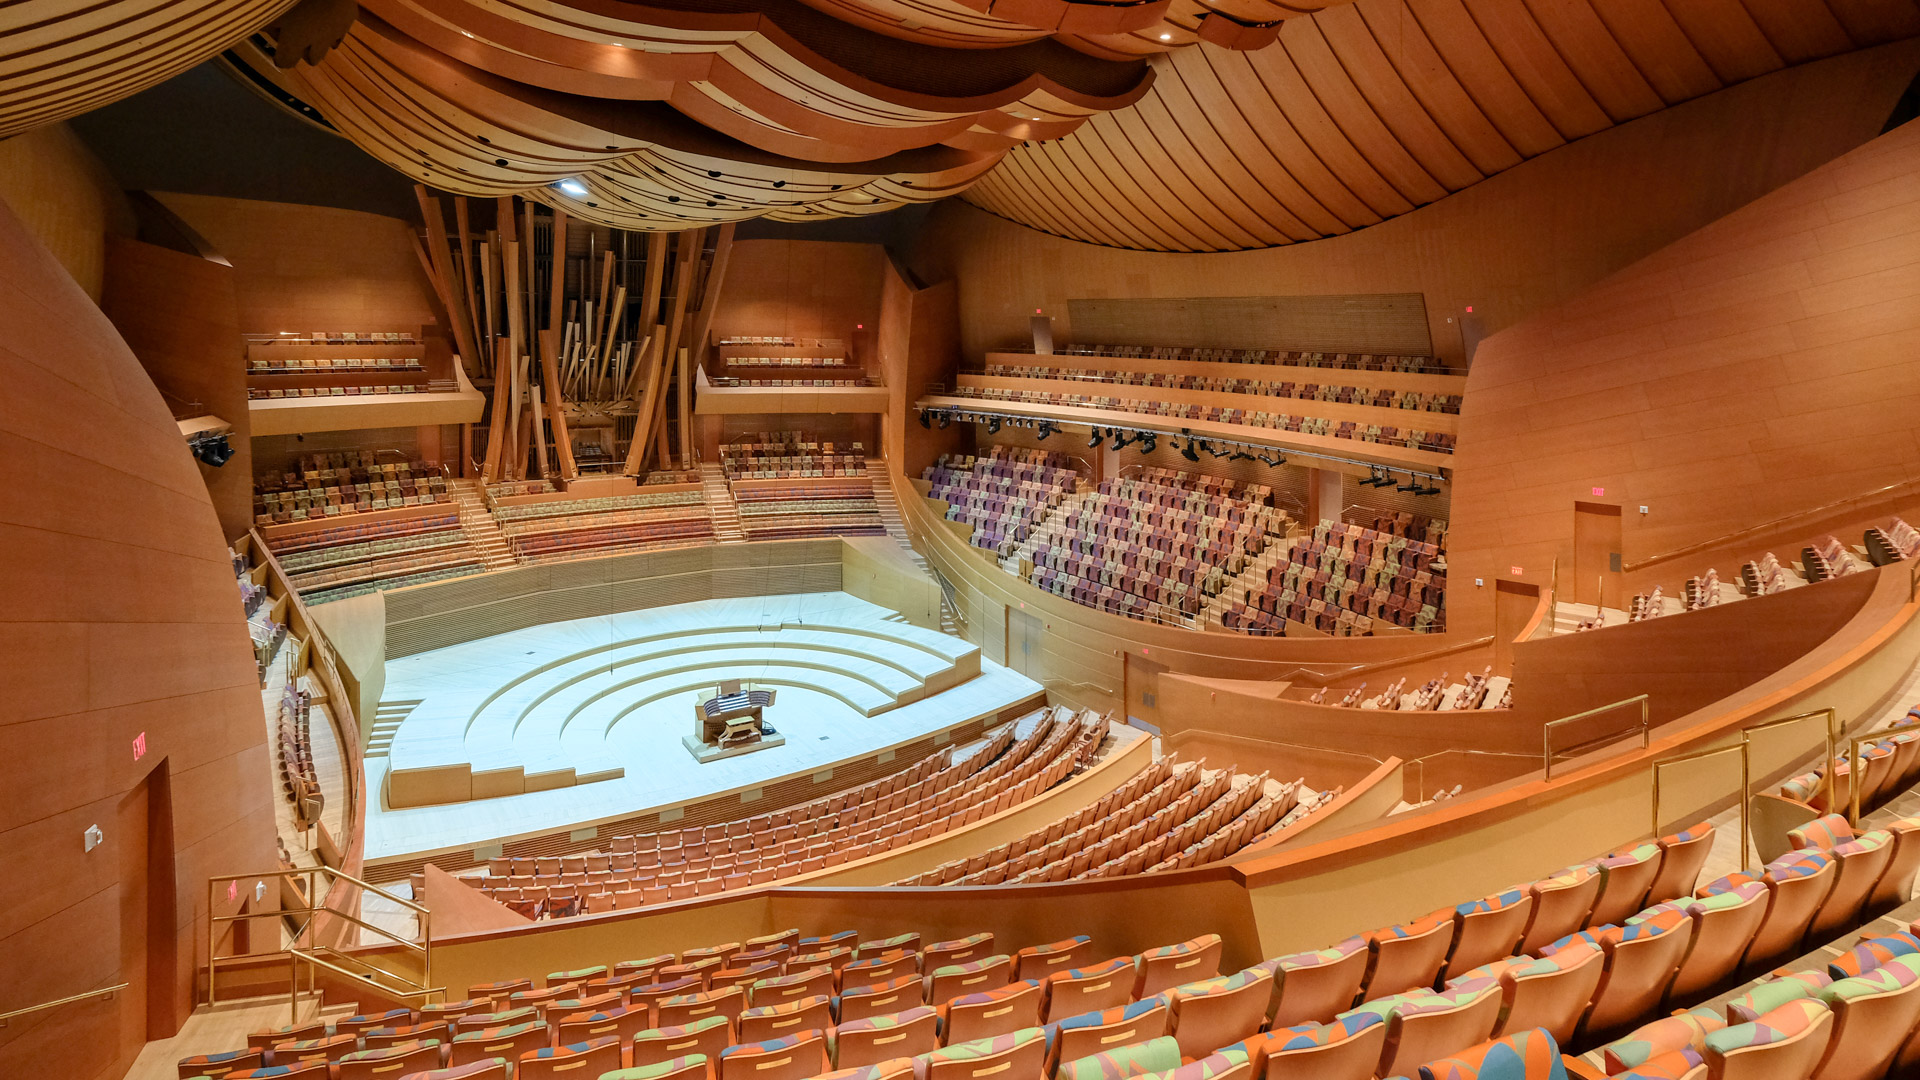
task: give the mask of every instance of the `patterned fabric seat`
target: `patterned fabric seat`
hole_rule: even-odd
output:
[[[1093,966],[1055,972],[1044,980],[1043,1015],[1049,1019],[1071,1016],[1124,1004],[1131,1000],[1136,972],[1133,958],[1117,957]]]
[[[841,1023],[899,1012],[924,1004],[922,978],[917,975],[907,975],[890,981],[869,986],[848,989],[836,1000],[836,1013]]]
[[[361,1036],[362,1049],[374,1050],[409,1042],[437,1039],[444,1046],[451,1042],[452,1027],[446,1020],[395,1027],[377,1028],[366,1032]]]
[[[1884,1075],[1920,1020],[1920,955],[1908,954],[1890,958],[1867,973],[1838,980],[1816,991],[1816,997],[1833,1014],[1831,1039],[1821,1068],[1822,1076],[1831,1080],[1870,1080]]]
[[[1658,843],[1645,843],[1617,851],[1594,861],[1594,866],[1602,875],[1602,885],[1588,920],[1589,924],[1618,924],[1645,906],[1650,888],[1658,874],[1663,851]]]
[[[925,975],[924,1000],[931,1004],[938,1005],[964,994],[983,992],[1003,986],[1012,981],[1013,959],[1004,953],[961,964],[949,965],[935,970]]]
[[[1660,868],[1649,890],[1647,903],[1659,903],[1690,895],[1696,886],[1698,876],[1711,850],[1714,839],[1714,830],[1710,822],[1702,822],[1686,829],[1661,837],[1656,841],[1663,851]]]
[[[1725,1016],[1719,1011],[1710,1007],[1700,1007],[1651,1022],[1602,1048],[1603,1063],[1606,1073],[1613,1075],[1639,1067],[1661,1056],[1688,1049],[1703,1050],[1707,1036],[1728,1026]]]
[[[442,1043],[438,1040],[423,1040],[376,1049],[361,1050],[341,1057],[335,1070],[335,1080],[394,1080],[409,1073],[436,1068],[441,1064]]]
[[[1894,849],[1892,833],[1884,830],[1871,830],[1835,845],[1827,853],[1837,861],[1834,884],[1809,928],[1810,939],[1827,940],[1858,923],[1861,911],[1891,860]]]
[[[1073,969],[1084,963],[1091,954],[1091,938],[1082,935],[1055,942],[1023,948],[1015,954],[1013,979],[1036,980],[1044,979],[1055,972]]]
[[[1372,997],[1382,997],[1420,988],[1432,989],[1452,941],[1454,925],[1450,909],[1432,913],[1417,920],[1364,934],[1373,957],[1366,993]]]
[[[1763,882],[1749,882],[1706,898],[1688,897],[1655,905],[1627,920],[1630,925],[1655,916],[1664,911],[1677,911],[1693,921],[1691,944],[1667,994],[1677,1000],[1693,999],[1726,981],[1740,967],[1749,945],[1767,913],[1768,891]]]
[[[826,1029],[832,1026],[831,998],[824,994],[779,1005],[747,1009],[741,1015],[736,1036],[740,1042],[755,1042],[764,1041],[815,1028]]]
[[[1657,1009],[1690,942],[1693,923],[1689,917],[1670,909],[1628,926],[1606,926],[1574,936],[1567,941],[1585,940],[1600,947],[1606,955],[1605,968],[1581,1031],[1600,1037]]]
[[[1797,954],[1808,927],[1824,902],[1836,875],[1836,864],[1829,854],[1802,851],[1789,853],[1768,864],[1757,879],[1767,883],[1771,896],[1768,912],[1748,947],[1745,963],[1750,965],[1764,964]],[[1703,887],[1700,894],[1704,896],[1734,888],[1747,881],[1756,879],[1754,875],[1732,874]]]
[[[1387,1023],[1385,1045],[1379,1068],[1380,1076],[1396,1076],[1412,1072],[1421,1063],[1437,1059],[1489,1040],[1498,1019],[1502,1002],[1501,988],[1495,979],[1462,981],[1441,992],[1417,991],[1365,1003],[1353,1012],[1382,1014]]]
[[[559,1019],[556,1039],[561,1046],[613,1036],[623,1046],[629,1043],[634,1035],[651,1026],[649,1012],[643,1008],[617,1007],[599,1011],[571,1013]]]
[[[1710,1074],[1721,1080],[1774,1080],[1809,1076],[1827,1049],[1834,1016],[1819,1001],[1800,999],[1786,1003],[1749,1022],[1733,1025],[1706,1035],[1703,1046]]]
[[[503,1058],[483,1058],[463,1065],[406,1074],[400,1080],[508,1080],[509,1062]]]
[[[1547,1031],[1525,1030],[1471,1047],[1454,1055],[1422,1064],[1419,1070],[1419,1080],[1565,1080],[1568,1075],[1557,1043]]]
[[[276,1065],[286,1065],[304,1061],[323,1061],[332,1062],[357,1049],[358,1041],[354,1035],[340,1035],[330,1037],[287,1041],[276,1043],[272,1049],[272,1062]]]
[[[708,1080],[710,1069],[709,1058],[703,1054],[694,1054],[669,1059],[644,1066],[624,1069],[602,1074],[597,1080]]]
[[[380,1013],[356,1015],[334,1022],[333,1034],[353,1034],[357,1035],[376,1028],[410,1025],[414,1022],[414,1013],[409,1008],[397,1008]]]
[[[1140,1080],[1223,1080],[1249,1080],[1253,1075],[1252,1062],[1244,1050],[1228,1049],[1174,1069],[1142,1074]]]
[[[1788,831],[1787,837],[1790,848],[1797,850],[1811,850],[1826,851],[1854,837],[1854,831],[1844,815],[1834,813],[1825,815],[1800,827]]]
[[[920,970],[920,961],[917,954],[896,951],[853,961],[840,971],[840,984],[844,989],[886,982],[910,974],[918,974]]]
[[[750,984],[748,989],[749,1001],[755,1007],[776,1005],[821,995],[832,995],[835,991],[835,971],[829,966],[822,965],[791,973],[780,977],[763,979]]]
[[[1136,959],[1136,976],[1132,997],[1136,1000],[1157,994],[1174,986],[1217,976],[1223,944],[1218,934],[1205,934],[1188,941],[1143,952]]]
[[[954,1044],[915,1058],[915,1080],[984,1080],[993,1076],[1030,1077],[1039,1075],[1045,1056],[1046,1042],[1044,1032],[1036,1026],[989,1038]]]
[[[239,1050],[212,1054],[198,1055],[180,1059],[177,1065],[179,1077],[185,1079],[197,1077],[224,1077],[231,1072],[261,1068],[264,1064],[264,1053],[260,1048],[249,1047]]]
[[[1588,867],[1573,867],[1529,884],[1528,890],[1534,901],[1533,911],[1518,951],[1534,955],[1543,947],[1586,926],[1601,886],[1601,876]]]
[[[920,951],[921,935],[911,932],[887,938],[858,943],[855,952],[855,959],[868,959],[898,952],[916,954]]]
[[[970,962],[993,954],[995,937],[991,932],[983,932],[963,938],[926,945],[921,952],[922,970],[930,971],[942,966]]]
[[[604,1036],[596,1039],[553,1047],[544,1047],[524,1053],[518,1059],[515,1070],[515,1080],[582,1080],[619,1069],[622,1063],[622,1042],[614,1036]]]
[[[807,1080],[829,1070],[826,1032],[816,1029],[762,1042],[729,1046],[720,1054],[718,1080]]]
[[[1388,1025],[1379,1013],[1353,1013],[1327,1024],[1304,1024],[1270,1031],[1238,1045],[1251,1055],[1253,1075],[1272,1080],[1371,1080],[1383,1054]]]
[[[1239,1042],[1257,1034],[1265,1023],[1273,995],[1273,973],[1261,968],[1251,968],[1229,976],[1188,984],[1168,990],[1163,996],[1171,1007],[1170,1031],[1179,1043],[1183,1058],[1191,1060],[1206,1056],[1215,1048]]]
[[[636,1067],[650,1066],[682,1057],[701,1056],[714,1060],[732,1041],[730,1023],[725,1017],[713,1016],[689,1025],[644,1030],[635,1034],[631,1042],[631,1066]]]
[[[656,1025],[664,1027],[685,1025],[716,1016],[725,1018],[730,1024],[734,1024],[745,1007],[745,991],[736,986],[702,993],[683,994],[663,999],[658,1004],[655,1015]]]
[[[959,997],[937,1008],[941,1014],[943,1043],[949,1044],[986,1038],[1040,1025],[1044,987],[1032,981],[1020,981],[992,991]],[[1129,962],[1124,979],[1131,980],[1131,966]]]
[[[1515,957],[1469,971],[1448,986],[1476,978],[1497,978],[1503,992],[1502,1018],[1493,1035],[1497,1038],[1534,1028],[1544,1029],[1558,1041],[1564,1038],[1570,1041],[1597,988],[1605,966],[1605,954],[1597,948],[1562,949],[1545,958]]]
[[[903,1080],[914,1075],[915,1059],[892,1059],[878,1064],[838,1070],[824,1074],[815,1080]]]
[[[1169,1037],[1159,1037],[1062,1062],[1052,1074],[1053,1080],[1123,1080],[1144,1074],[1177,1069],[1181,1064],[1181,1055],[1177,1042]]]
[[[1478,900],[1457,905],[1453,910],[1454,930],[1443,979],[1514,954],[1532,911],[1533,898],[1523,889],[1515,888]]]
[[[1164,998],[1151,998],[1124,1006],[1065,1019],[1049,1025],[1047,1031],[1049,1043],[1044,1074],[1053,1075],[1061,1064],[1103,1052],[1117,1046],[1125,1046],[1168,1035],[1171,1012]]]
[[[1255,966],[1273,969],[1277,982],[1276,998],[1270,1014],[1272,1026],[1282,1028],[1313,1021],[1319,1021],[1352,1008],[1361,993],[1371,955],[1366,937],[1355,936],[1326,949],[1280,957]]]
[[[455,1036],[447,1064],[451,1066],[465,1065],[481,1059],[497,1057],[516,1062],[521,1054],[546,1046],[549,1042],[549,1030],[545,1024],[536,1021],[461,1033]]]
[[[938,1048],[940,1044],[938,1011],[932,1007],[922,1006],[894,1014],[872,1017],[839,1025],[829,1042],[829,1053],[835,1068],[851,1068],[906,1057],[915,1057]]]

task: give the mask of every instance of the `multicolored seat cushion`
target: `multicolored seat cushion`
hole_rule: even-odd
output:
[[[1863,939],[1847,952],[1828,965],[1827,972],[1837,981],[1871,972],[1895,957],[1920,953],[1920,937],[1904,931],[1892,935]]]
[[[1117,957],[1089,967],[1051,973],[1046,977],[1048,981],[1067,979],[1096,979],[1110,976],[1132,969],[1136,963],[1134,957]]]
[[[1255,967],[1269,967],[1278,972],[1323,966],[1345,959],[1353,954],[1367,949],[1368,938],[1357,935],[1328,948],[1292,954],[1263,962]]]
[[[881,1015],[847,1022],[836,1026],[828,1039],[830,1047],[835,1045],[838,1037],[851,1033],[889,1029],[909,1025],[938,1015],[938,1010],[930,1006],[918,1006],[898,1013]]]
[[[583,983],[589,980],[606,976],[608,969],[604,966],[596,966],[586,968],[549,973],[544,978],[549,987],[567,983]]]
[[[1651,919],[1665,912],[1676,912],[1683,916],[1690,916],[1694,911],[1707,912],[1737,907],[1765,896],[1767,890],[1765,884],[1759,881],[1744,881],[1702,897],[1684,897],[1654,905],[1628,918],[1627,924],[1632,925]]]
[[[1264,982],[1273,979],[1273,973],[1256,966],[1230,975],[1218,976],[1181,985],[1165,991],[1157,997],[1171,1004],[1183,999],[1224,994],[1243,989],[1257,982]]]
[[[1120,1047],[1061,1064],[1054,1074],[1056,1080],[1123,1080],[1143,1074],[1175,1069],[1182,1064],[1178,1041],[1169,1036],[1163,1036],[1140,1043]]]
[[[994,1056],[1036,1042],[1044,1044],[1045,1034],[1042,1028],[1033,1027],[987,1038],[953,1044],[931,1052],[923,1057],[930,1062],[972,1060]]]
[[[913,1075],[913,1058],[898,1058],[871,1065],[827,1072],[814,1080],[895,1080]],[[600,1080],[612,1080],[608,1076]]]
[[[1272,1033],[1276,1036],[1286,1035],[1284,1041],[1271,1042],[1266,1049],[1269,1054],[1311,1049],[1316,1047],[1334,1045],[1355,1037],[1370,1028],[1385,1023],[1384,1018],[1378,1012],[1349,1013],[1326,1024],[1308,1023],[1284,1028]],[[1243,1048],[1245,1044],[1234,1044]]]
[[[1826,850],[1853,837],[1854,833],[1846,818],[1839,814],[1828,814],[1804,825],[1788,831],[1787,838],[1790,846],[1797,850]]]
[[[1909,954],[1890,958],[1874,969],[1861,975],[1840,979],[1814,991],[1814,996],[1826,1002],[1876,995],[1910,986],[1920,981],[1920,955]]]
[[[1803,803],[1809,803],[1815,793],[1821,789],[1823,781],[1823,773],[1817,770],[1792,777],[1783,783],[1778,791],[1782,796]]]
[[[1731,1026],[1709,1034],[1705,1041],[1705,1048],[1711,1054],[1723,1055],[1739,1049],[1782,1042],[1807,1030],[1828,1010],[1818,999],[1802,998],[1786,1002],[1751,1021]]]
[[[596,1050],[611,1046],[618,1047],[620,1043],[619,1036],[606,1036],[594,1039],[555,1047],[544,1047],[522,1054],[521,1061],[560,1059],[584,1056]]]
[[[1686,1080],[1694,1071],[1702,1066],[1704,1059],[1699,1051],[1689,1048],[1659,1055],[1637,1067],[1615,1076],[1613,1080]]]
[[[1685,1049],[1698,1049],[1704,1046],[1707,1035],[1725,1028],[1729,1023],[1719,1009],[1703,1006],[1657,1020],[1642,1026],[1627,1036],[1603,1047],[1602,1052],[1605,1071],[1610,1075],[1643,1065],[1660,1056]]]
[[[1090,1012],[1067,1018],[1046,1025],[1045,1030],[1050,1043],[1063,1031],[1128,1023],[1149,1015],[1155,1010],[1166,1008],[1166,1002],[1162,996],[1156,996],[1109,1009]]]
[[[1687,843],[1710,836],[1713,832],[1713,827],[1710,821],[1703,821],[1687,828],[1659,838],[1657,842],[1662,848]]]
[[[1761,1016],[1791,1001],[1810,997],[1833,981],[1825,971],[1814,972],[1810,971],[1796,973],[1762,982],[1746,993],[1727,1002],[1725,1007],[1728,1024],[1741,1024],[1755,1021]]]
[[[764,1041],[731,1045],[723,1049],[720,1054],[722,1059],[738,1055],[754,1055],[775,1054],[793,1047],[806,1041],[820,1037],[823,1033],[817,1030],[811,1030]]]
[[[1567,1075],[1558,1046],[1550,1033],[1541,1028],[1520,1032],[1470,1048],[1456,1055],[1424,1064],[1420,1068],[1420,1080],[1566,1080]]]
[[[986,1005],[1032,990],[1038,984],[1033,980],[1022,980],[989,990],[959,996],[946,1003],[945,1008],[951,1008]],[[1124,958],[1119,962],[1125,965],[1130,965],[1130,958]]]
[[[1153,960],[1171,958],[1202,951],[1219,943],[1221,940],[1218,934],[1205,934],[1190,940],[1146,951],[1140,954],[1138,960],[1143,963]]]
[[[1889,845],[1892,841],[1892,832],[1885,830],[1871,830],[1834,845],[1829,851],[1834,857],[1842,859],[1879,850]]]
[[[599,1080],[652,1080],[708,1065],[708,1057],[702,1054],[693,1054],[674,1058],[647,1066],[618,1070],[602,1074]]]
[[[1527,894],[1523,889],[1513,888],[1491,896],[1457,905],[1453,910],[1459,915],[1464,916],[1499,911],[1517,904],[1526,899]]]
[[[1143,1074],[1136,1080],[1209,1080],[1227,1075],[1237,1070],[1244,1072],[1249,1066],[1249,1056],[1244,1049],[1227,1048],[1206,1057],[1170,1070]]]
[[[1622,849],[1595,860],[1593,865],[1607,869],[1614,869],[1642,864],[1659,858],[1662,850],[1658,843],[1649,842]]]
[[[1389,939],[1418,937],[1430,932],[1442,923],[1451,921],[1451,910],[1443,909],[1408,922],[1365,933],[1363,937],[1373,942]]]

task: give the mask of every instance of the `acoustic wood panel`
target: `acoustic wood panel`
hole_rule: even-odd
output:
[[[711,325],[714,340],[735,336],[781,336],[840,340],[851,349],[868,340],[878,325],[885,249],[877,244],[772,239],[736,241],[728,267],[726,286]],[[769,371],[767,377],[779,377],[778,371]],[[864,323],[865,333],[855,330]]]
[[[1920,325],[1920,127],[1909,123],[1658,251],[1550,312],[1486,340],[1475,359],[1463,410],[1450,558],[1452,580],[1509,574],[1518,565],[1529,582],[1546,583],[1554,559],[1571,566],[1575,500],[1606,501],[1623,505],[1623,556],[1628,563],[1911,478],[1920,467],[1920,366],[1911,363]],[[1486,625],[1491,607],[1456,589],[1449,602],[1457,625]],[[1739,567],[1720,565],[1723,581]]]
[[[1224,348],[1245,346],[1250,342],[1271,343],[1268,347],[1298,351],[1363,352],[1379,355],[1429,356],[1433,349],[1423,295],[1416,293],[1370,295],[1242,296],[1177,299],[1073,299],[1067,304],[1077,344],[1137,344]]]
[[[10,205],[29,233],[49,250],[86,293],[97,302],[101,298],[105,269],[105,236],[110,233],[132,236],[136,225],[127,198],[99,160],[65,124],[52,124],[0,141],[0,197]]]
[[[1468,306],[1487,335],[1572,296],[1595,281],[1876,136],[1920,66],[1920,45],[1908,41],[1775,72],[1601,132],[1530,160],[1425,208],[1349,235],[1260,251],[1206,255],[1124,251],[1052,237],[952,201],[933,210],[908,260],[920,280],[959,282],[962,355],[973,362],[989,351],[1032,341],[1028,322],[1037,306],[1055,317],[1056,342],[1078,340],[1069,305],[1071,299],[1420,292],[1425,298],[1435,353],[1450,365],[1465,366],[1459,320]]]
[[[0,415],[0,445],[8,461],[0,491],[0,789],[0,865],[11,890],[0,916],[0,1012],[126,982],[131,987],[111,1001],[90,1001],[14,1020],[0,1037],[0,1076],[53,1075],[108,1080],[122,1076],[149,1034],[171,1034],[190,1008],[194,960],[205,955],[206,876],[264,870],[276,865],[270,800],[274,789],[251,644],[218,519],[172,418],[145,372],[108,320],[9,210],[0,205]],[[105,833],[103,845],[85,852],[82,832],[96,823]]]
[[[1540,153],[1786,65],[1920,34],[1920,7],[1911,0],[1841,0],[1781,6],[1768,0],[1664,5],[1597,0],[1527,3],[1516,0],[1359,0],[1281,23],[1275,43],[1253,52],[1206,42],[1155,58],[1153,88],[1131,108],[1097,115],[1065,138],[1021,144],[967,192],[968,201],[1032,228],[1096,244],[1169,251],[1217,251],[1299,243],[1360,229],[1432,203]]]

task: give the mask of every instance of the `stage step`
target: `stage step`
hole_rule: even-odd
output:
[[[421,703],[421,699],[382,700],[377,706],[369,732],[365,756],[371,758],[388,756],[394,738],[407,716]]]

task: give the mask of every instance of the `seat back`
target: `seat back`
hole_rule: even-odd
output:
[[[1409,1075],[1422,1063],[1449,1056],[1489,1040],[1500,1015],[1503,994],[1496,980],[1469,981],[1439,993],[1407,995],[1409,999],[1395,1006],[1388,1018],[1388,1031],[1379,1073],[1384,1076]]]
[[[1383,1055],[1388,1026],[1384,1018],[1376,1013],[1355,1013],[1326,1024],[1305,1024],[1278,1028],[1240,1044],[1252,1057],[1253,1075],[1268,1080],[1372,1080]]]
[[[1866,974],[1839,980],[1815,993],[1833,1015],[1831,1039],[1820,1068],[1821,1076],[1833,1080],[1870,1080],[1886,1073],[1920,1021],[1920,953],[1893,957]]]
[[[263,1067],[264,1049],[249,1047],[241,1050],[193,1056],[179,1060],[177,1064],[178,1076],[183,1080],[199,1077],[209,1077],[220,1078],[236,1071],[257,1069]]]
[[[853,961],[840,971],[839,983],[844,989],[887,982],[905,975],[919,973],[919,958],[917,954],[896,951],[891,953]]]
[[[831,1051],[834,1068],[850,1068],[928,1053],[939,1047],[939,1014],[935,1008],[922,1006],[894,1014],[872,1017],[843,1024],[835,1030]]]
[[[1131,998],[1136,976],[1133,958],[1119,957],[1089,967],[1053,972],[1044,982],[1042,1015],[1049,1021],[1126,1004]],[[1920,833],[1916,833],[1914,850],[1920,853]]]
[[[1041,984],[1030,981],[1020,981],[995,990],[956,998],[938,1007],[943,1019],[942,1041],[947,1044],[979,1040],[1040,1025],[1043,991]],[[1131,978],[1130,969],[1126,977]]]
[[[1662,848],[1656,843],[1646,843],[1616,852],[1597,860],[1595,864],[1602,877],[1602,885],[1588,918],[1588,925],[1619,924],[1646,906],[1648,893],[1658,873],[1662,860]]]
[[[1669,989],[1669,998],[1676,1001],[1691,1000],[1728,980],[1739,967],[1753,938],[1765,916],[1770,902],[1766,885],[1761,882],[1749,882],[1707,898],[1691,898],[1658,907],[1674,906],[1688,913],[1694,922],[1692,942]]]
[[[836,975],[831,967],[823,965],[801,970],[791,970],[785,976],[763,979],[751,984],[748,989],[749,1003],[756,1007],[775,1005],[822,995],[831,995],[836,989]]]
[[[925,978],[925,999],[929,1004],[939,1005],[961,995],[986,991],[1003,986],[1012,981],[1013,961],[1011,957],[1001,954],[961,964],[949,965],[932,971]]]
[[[1433,989],[1453,938],[1454,924],[1450,911],[1433,913],[1414,921],[1365,934],[1372,957],[1365,992],[1371,998],[1388,996],[1414,989]]]
[[[1484,1042],[1453,1055],[1420,1065],[1419,1080],[1564,1080],[1568,1075],[1558,1043],[1548,1033],[1532,1030],[1522,1030],[1511,1035]]]
[[[693,1055],[702,1055],[711,1060],[717,1060],[719,1053],[732,1043],[731,1028],[725,1017],[714,1016],[689,1025],[649,1029],[636,1033],[631,1042],[631,1062],[634,1067],[649,1066]]]
[[[1836,864],[1825,854],[1801,852],[1787,855],[1771,864],[1765,874],[1772,895],[1768,912],[1747,951],[1745,963],[1750,966],[1770,963],[1798,954],[1808,927],[1824,902],[1836,876]]]
[[[972,961],[994,954],[994,935],[990,932],[984,932],[964,938],[928,944],[923,949],[921,955],[921,971],[932,971],[939,967]]]
[[[1533,899],[1525,890],[1516,888],[1479,900],[1459,905],[1453,911],[1453,935],[1441,978],[1446,978],[1513,955],[1531,914]]]
[[[1698,876],[1711,850],[1714,840],[1714,830],[1710,822],[1702,822],[1681,831],[1661,837],[1657,842],[1664,852],[1659,869],[1648,892],[1647,903],[1659,903],[1691,895],[1697,885]]]
[[[1271,1024],[1276,1029],[1325,1020],[1353,1007],[1360,994],[1372,957],[1365,938],[1356,936],[1327,949],[1281,957],[1263,964],[1273,968],[1279,981],[1270,1014]]]
[[[510,1064],[506,1058],[485,1058],[459,1066],[408,1073],[402,1080],[507,1080]]]
[[[1714,1080],[1775,1080],[1810,1077],[1827,1050],[1832,1031],[1833,1016],[1821,1003],[1803,999],[1780,1007],[1751,1022],[1726,1028],[1706,1035],[1703,1053]]]
[[[1504,1000],[1502,1019],[1495,1032],[1496,1038],[1537,1027],[1546,1031],[1558,1041],[1571,1041],[1595,994],[1605,967],[1605,953],[1598,948],[1570,949],[1559,950],[1550,957],[1513,963],[1498,974]]]
[[[513,1062],[526,1052],[549,1045],[549,1030],[545,1024],[535,1021],[502,1027],[485,1029],[457,1034],[452,1044],[448,1064],[454,1066],[468,1064],[481,1059],[499,1057]]]
[[[1221,978],[1186,985],[1169,990],[1165,995],[1171,1007],[1170,1031],[1179,1044],[1182,1057],[1188,1059],[1205,1057],[1217,1048],[1245,1040],[1257,1034],[1265,1022],[1273,996],[1272,971],[1256,967]]]
[[[597,1080],[710,1080],[710,1059],[704,1055],[695,1054],[639,1067],[623,1069],[603,1074]]]
[[[815,1029],[768,1041],[734,1045],[723,1050],[719,1058],[719,1080],[807,1080],[829,1070],[825,1031]]]
[[[1675,911],[1666,911],[1629,926],[1607,928],[1597,936],[1606,955],[1606,965],[1582,1031],[1593,1037],[1602,1037],[1656,1010],[1664,998],[1691,939],[1693,920]]]
[[[992,1077],[1028,1078],[1038,1076],[1045,1058],[1045,1040],[1043,1031],[1036,1027],[978,1040],[951,1044],[915,1059],[915,1080],[987,1080]]]
[[[1168,1035],[1171,1012],[1164,998],[1156,997],[1107,1010],[1069,1018],[1049,1025],[1049,1045],[1043,1075],[1052,1077],[1062,1062],[1070,1062],[1121,1047]]]
[[[428,1040],[438,1040],[442,1047],[448,1046],[452,1037],[452,1026],[448,1021],[441,1020],[398,1027],[373,1029],[361,1035],[361,1047],[366,1050],[380,1049],[412,1042]]]
[[[1136,971],[1133,999],[1138,999],[1153,995],[1175,986],[1217,976],[1223,940],[1216,934],[1205,934],[1188,941],[1144,952],[1136,958]]]
[[[608,1010],[573,1013],[560,1017],[557,1024],[557,1041],[559,1045],[570,1045],[608,1037],[615,1037],[624,1048],[635,1034],[652,1026],[648,1010],[643,1007],[617,1007]]]
[[[921,936],[915,931],[886,938],[859,942],[855,948],[855,959],[863,960],[898,953],[917,955],[921,945]]]
[[[739,1042],[761,1042],[812,1029],[830,1029],[833,1025],[831,998],[825,994],[777,1005],[751,1008],[744,1011],[739,1018],[736,1036]]]
[[[837,1006],[837,1014],[840,1023],[899,1012],[924,1004],[922,979],[916,975],[907,975],[888,982],[848,990],[840,996]]]
[[[1177,1043],[1172,1038],[1156,1037],[1060,1062],[1057,1069],[1047,1074],[1055,1080],[1118,1080],[1176,1069],[1180,1066],[1181,1056]]]
[[[1887,823],[1885,828],[1892,838],[1892,852],[1879,880],[1871,891],[1862,911],[1862,916],[1870,918],[1886,912],[1904,903],[1911,894],[1916,871],[1920,871],[1920,818],[1905,818]],[[1913,745],[1920,746],[1920,738],[1915,738]]]
[[[1021,980],[1042,980],[1053,973],[1081,967],[1093,955],[1090,937],[1083,935],[1051,943],[1023,948],[1015,955],[1013,978]]]
[[[620,1040],[612,1035],[596,1039],[535,1050],[521,1055],[515,1069],[515,1080],[596,1080],[601,1074],[619,1069],[622,1058],[622,1046]]]
[[[1533,882],[1527,888],[1534,901],[1527,928],[1518,951],[1530,954],[1586,926],[1601,886],[1601,876],[1590,868],[1574,867],[1548,878]]]
[[[1891,860],[1894,850],[1891,833],[1881,830],[1872,830],[1836,845],[1829,852],[1837,862],[1834,884],[1810,925],[1808,937],[1819,940],[1828,940],[1859,921],[1860,913]],[[1836,1030],[1842,1025],[1836,1019]]]

